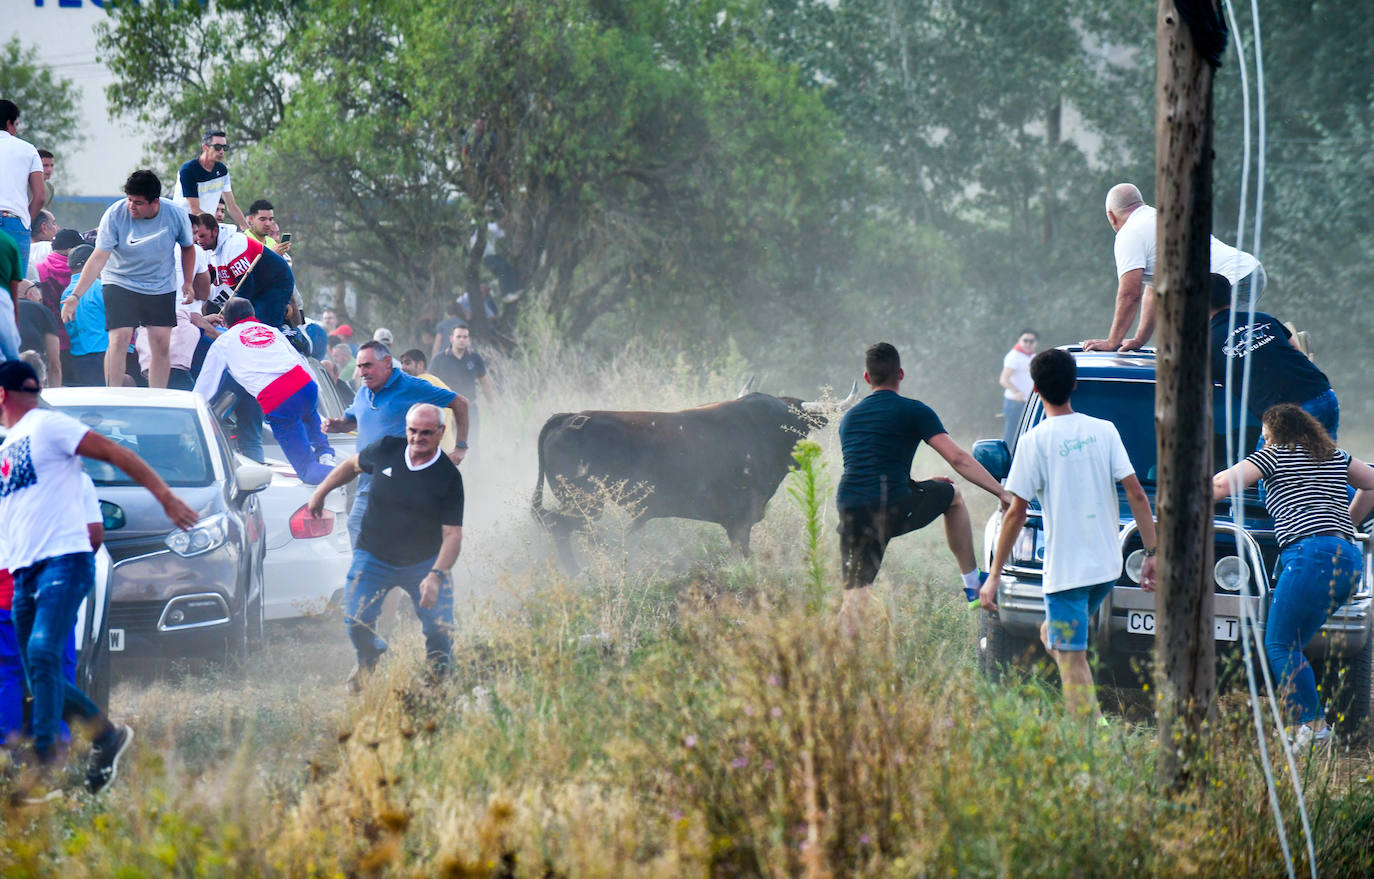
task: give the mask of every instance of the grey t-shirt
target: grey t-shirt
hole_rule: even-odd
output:
[[[151,219],[136,220],[131,217],[127,201],[122,199],[109,207],[101,219],[95,247],[110,251],[111,255],[100,275],[104,285],[113,284],[135,292],[154,295],[170,293],[176,289],[175,262],[181,255],[172,245],[193,246],[188,210],[165,198],[160,198],[158,214]]]

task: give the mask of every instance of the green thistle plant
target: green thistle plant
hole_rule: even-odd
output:
[[[795,464],[790,468],[787,487],[787,492],[804,516],[806,540],[806,596],[808,607],[814,612],[823,608],[827,591],[824,573],[823,508],[829,496],[829,482],[825,474],[826,466],[820,445],[810,439],[801,439],[793,448],[792,454]]]

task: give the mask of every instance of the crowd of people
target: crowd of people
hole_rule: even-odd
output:
[[[260,197],[243,214],[232,191],[224,131],[206,132],[199,156],[182,165],[174,198],[151,170],[134,171],[94,231],[63,229],[46,205],[54,158],[17,137],[18,107],[0,99],[0,270],[11,296],[0,296],[0,416],[8,430],[0,454],[0,735],[24,740],[22,793],[41,800],[60,790],[62,720],[79,720],[93,739],[86,787],[99,792],[113,779],[134,730],[109,720],[70,682],[70,645],[77,608],[90,589],[101,536],[82,457],[108,461],[154,494],[175,526],[190,529],[197,517],[140,457],[68,416],[38,407],[40,390],[65,384],[178,388],[209,398],[233,393],[238,449],[261,462],[264,420],[301,481],[316,486],[307,508],[320,517],[329,492],[358,480],[347,528],[355,551],[345,586],[345,626],[357,659],[348,687],[359,690],[389,647],[374,629],[381,601],[393,587],[408,593],[423,627],[430,671],[441,677],[449,668],[454,605],[450,572],[461,550],[465,489],[459,469],[478,439],[479,406],[497,399],[486,363],[473,349],[466,302],[456,296],[445,315],[397,358],[395,333],[381,326],[365,341],[329,307],[311,320],[295,287],[290,236],[279,232],[273,203]],[[899,393],[905,376],[896,347],[882,342],[867,349],[864,376],[872,392],[844,415],[838,428],[845,469],[838,488],[843,632],[856,638],[869,627],[870,593],[890,540],[940,520],[960,573],[962,600],[994,611],[1002,571],[1032,503],[1040,505],[1046,539],[1042,641],[1062,672],[1066,702],[1074,713],[1095,715],[1092,673],[1086,659],[1088,621],[1122,574],[1116,487],[1123,487],[1146,553],[1140,583],[1154,585],[1156,536],[1148,499],[1114,424],[1073,411],[1076,358],[1061,348],[1036,353],[1038,334],[1024,329],[1002,364],[1006,440],[1016,451],[1004,485],[952,439],[931,407]],[[1213,373],[1248,362],[1251,376],[1250,410],[1264,423],[1260,449],[1214,479],[1217,498],[1264,478],[1282,552],[1266,638],[1267,658],[1287,692],[1297,742],[1329,738],[1302,646],[1348,596],[1362,573],[1354,526],[1374,507],[1374,469],[1335,446],[1340,406],[1324,374],[1291,344],[1287,327],[1252,308],[1266,287],[1264,268],[1253,257],[1213,239]],[[1145,344],[1153,331],[1154,214],[1133,185],[1120,184],[1107,195],[1107,219],[1116,232],[1117,295],[1109,337],[1082,343],[1085,350],[1131,351]],[[997,499],[1005,514],[988,571],[978,567],[967,504],[951,478],[911,479],[914,454],[924,441],[964,479]],[[308,356],[348,405],[342,418],[320,419],[320,385]],[[358,453],[338,461],[328,435],[356,431]],[[16,666],[33,701],[27,721],[13,711]],[[1019,436],[1016,427],[1034,394],[1045,417]],[[480,156],[490,143],[479,126],[463,148]]]
[[[309,319],[291,267],[291,234],[279,232],[274,203],[262,197],[239,209],[225,160],[229,146],[225,131],[206,131],[199,155],[182,165],[173,194],[149,169],[132,172],[94,230],[63,229],[49,207],[55,157],[18,137],[19,107],[0,99],[0,271],[9,295],[0,296],[0,409],[7,432],[0,454],[0,672],[0,741],[24,745],[11,765],[22,799],[41,800],[60,794],[67,720],[78,721],[93,740],[85,787],[96,793],[112,781],[134,730],[108,720],[73,683],[76,612],[94,582],[94,555],[103,540],[94,486],[81,467],[83,456],[110,462],[157,496],[175,526],[191,528],[197,517],[136,454],[59,412],[38,408],[39,390],[67,386],[178,388],[211,400],[228,392],[237,452],[262,463],[264,421],[298,479],[319,487],[317,511],[328,491],[362,474],[349,522],[356,557],[347,584],[348,632],[359,647],[355,686],[386,648],[384,640],[359,634],[375,620],[378,601],[394,586],[413,594],[437,674],[447,669],[452,610],[450,575],[461,541],[463,486],[456,467],[467,454],[478,386],[489,402],[496,396],[484,359],[472,349],[464,304],[454,297],[447,319],[417,335],[424,349],[442,332],[432,369],[419,346],[393,364],[393,332],[380,327],[361,345],[333,308]],[[348,405],[345,418],[323,421],[318,414],[322,380]],[[357,431],[359,453],[339,462],[327,432]]]

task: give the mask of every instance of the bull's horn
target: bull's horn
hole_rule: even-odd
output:
[[[841,412],[845,411],[854,405],[858,398],[858,389],[857,382],[854,383],[848,396],[834,407],[837,411]],[[803,411],[818,413],[826,411],[827,407],[824,403],[815,401],[803,401],[801,407]]]
[[[756,376],[750,375],[747,379],[737,395],[737,399],[747,396],[752,390],[756,380]]]
[[[842,412],[846,411],[854,405],[859,400],[859,390],[857,381],[854,381],[850,392],[844,400],[839,403],[838,410]]]

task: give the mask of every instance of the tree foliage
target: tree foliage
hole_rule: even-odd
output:
[[[37,146],[55,152],[77,144],[82,140],[78,124],[79,90],[72,80],[55,75],[51,69],[38,61],[37,46],[24,46],[18,35],[13,35],[0,49],[0,97],[13,101],[20,109],[21,136]]]

